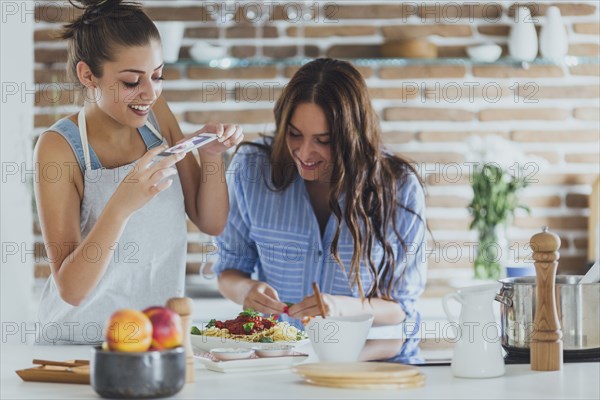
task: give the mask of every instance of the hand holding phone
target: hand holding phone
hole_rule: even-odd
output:
[[[217,133],[201,133],[190,138],[178,144],[177,144],[158,154],[157,157],[167,157],[175,154],[186,153],[200,147],[212,142],[218,138]]]

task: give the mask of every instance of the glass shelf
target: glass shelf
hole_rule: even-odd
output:
[[[415,66],[442,65],[460,65],[505,66],[520,67],[526,69],[531,65],[561,65],[572,66],[588,64],[593,65],[600,65],[600,57],[596,56],[581,57],[571,56],[567,56],[562,63],[549,59],[537,58],[530,62],[524,62],[505,57],[493,62],[480,62],[472,60],[469,58],[437,58],[433,59],[403,58],[373,58],[345,59],[360,67]],[[167,63],[167,65],[174,66],[180,65],[189,66],[198,66],[223,69],[238,68],[258,66],[300,66],[314,59],[311,58],[289,58],[283,59],[261,58],[248,58],[244,59],[236,58],[224,58],[204,61],[197,61],[189,59],[181,60],[174,63]]]

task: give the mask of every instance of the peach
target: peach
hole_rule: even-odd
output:
[[[183,333],[181,318],[178,314],[168,308],[159,306],[155,306],[144,309],[143,313],[149,317],[153,327],[152,341],[150,350],[160,350],[174,348],[182,345]]]
[[[140,352],[147,351],[151,344],[153,328],[151,321],[145,314],[139,311],[131,309],[122,309],[113,313],[110,318],[106,335],[106,341],[110,350],[126,352]]]

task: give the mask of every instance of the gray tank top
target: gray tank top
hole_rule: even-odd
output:
[[[185,263],[187,239],[186,218],[182,188],[179,179],[174,178],[173,184],[132,215],[117,243],[113,244],[114,254],[104,274],[96,287],[79,306],[72,306],[61,299],[54,278],[50,276],[44,288],[39,309],[39,322],[36,339],[38,344],[100,344],[104,339],[106,325],[111,314],[118,309],[129,308],[140,310],[153,305],[164,305],[168,298],[184,296]],[[135,166],[136,162],[116,168],[103,168],[92,148],[87,143],[87,138],[70,119],[58,120],[49,130],[59,133],[67,140],[76,156],[84,177],[84,191],[80,209],[80,227],[82,240],[89,234],[108,201],[129,171]],[[154,126],[159,126],[151,112],[148,124],[138,130],[148,149],[161,145],[165,141]],[[90,263],[98,257],[99,248],[91,245],[83,250]]]

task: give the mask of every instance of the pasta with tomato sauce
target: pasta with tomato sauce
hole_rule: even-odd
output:
[[[232,320],[221,321],[211,320],[205,330],[200,330],[196,327],[192,328],[192,334],[251,342],[273,343],[278,342],[290,342],[299,341],[307,338],[306,333],[285,322],[277,322],[275,317],[263,317],[251,309],[247,309]]]

